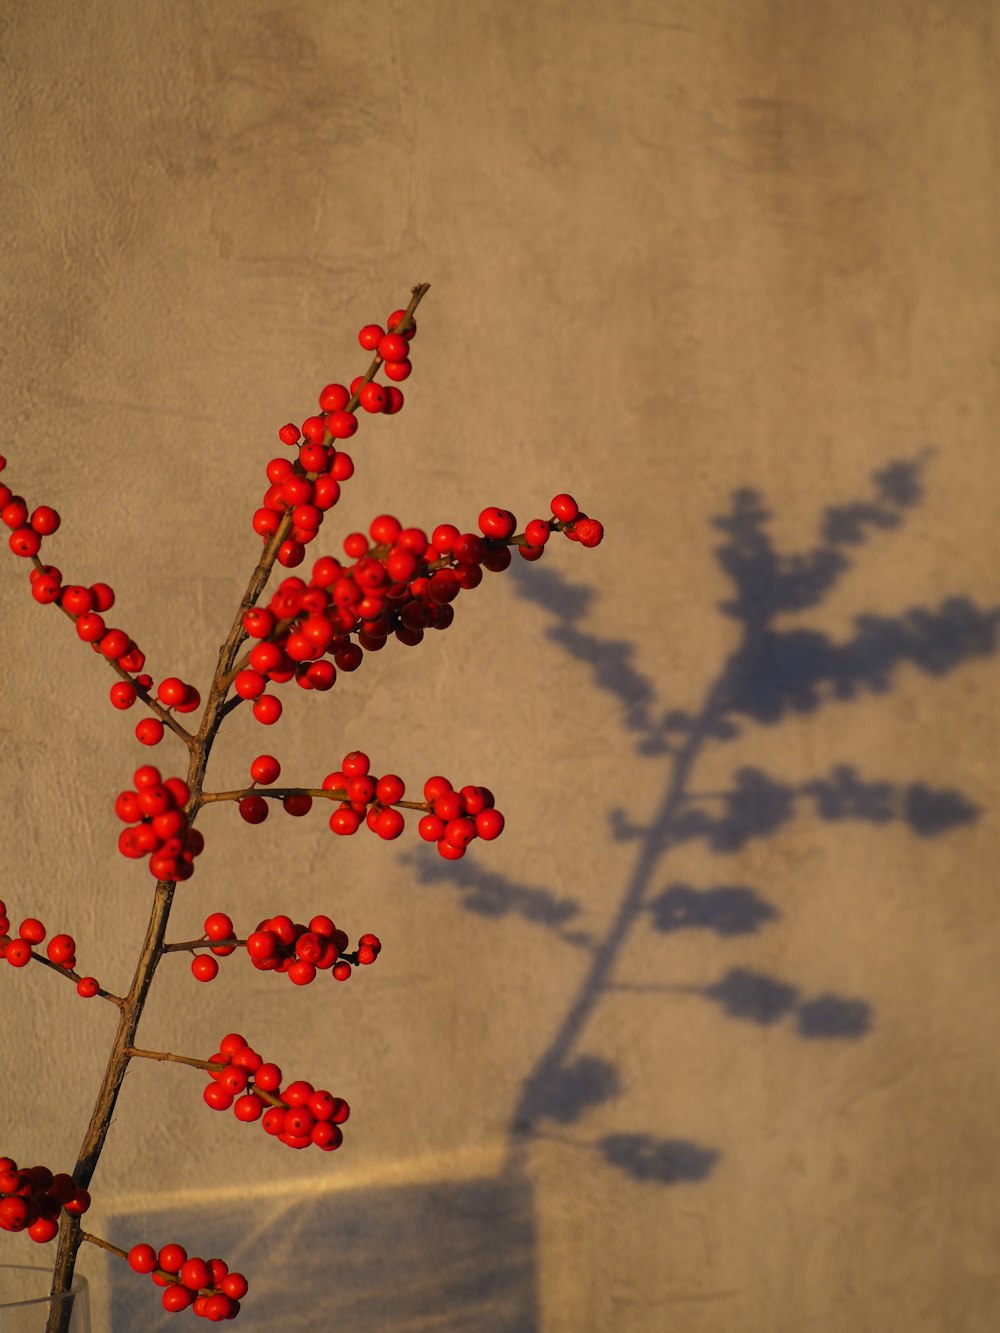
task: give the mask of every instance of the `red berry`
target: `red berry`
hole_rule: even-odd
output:
[[[382,411],[387,414],[394,414],[401,410],[404,403],[404,394],[394,385],[386,386],[387,401],[385,406]]]
[[[412,364],[408,357],[393,361],[385,361],[383,365],[383,371],[389,379],[398,382],[405,381],[412,372]]]
[[[429,578],[427,591],[430,600],[438,604],[444,604],[453,601],[459,594],[461,586],[454,572],[450,569],[439,569]]]
[[[569,523],[575,520],[579,513],[579,508],[574,498],[567,494],[561,493],[553,498],[550,507],[553,514],[560,521]]]
[[[178,1312],[187,1308],[194,1302],[195,1298],[192,1292],[182,1284],[170,1284],[165,1288],[161,1299],[163,1308],[168,1312]]]
[[[206,917],[204,924],[204,931],[210,940],[218,941],[234,937],[234,926],[230,917],[222,912],[215,912]]]
[[[274,642],[263,641],[256,644],[250,651],[250,660],[252,668],[257,672],[266,673],[279,669],[284,660],[283,652]]]
[[[476,832],[483,841],[490,841],[499,836],[504,827],[504,817],[500,812],[492,808],[483,810],[475,815]]]
[[[234,1099],[233,1095],[224,1089],[217,1083],[213,1081],[207,1085],[203,1091],[203,1100],[212,1110],[225,1111],[231,1108]]]
[[[250,637],[261,639],[267,637],[273,630],[275,623],[274,615],[266,609],[257,607],[245,612],[243,619],[244,627]]]
[[[354,435],[358,426],[358,419],[353,413],[345,411],[337,411],[329,414],[326,420],[327,427],[331,435],[336,439],[348,439]]]
[[[343,836],[348,836],[354,834],[360,826],[361,816],[348,805],[340,808],[331,815],[329,825],[332,831]]]
[[[505,545],[488,550],[483,561],[483,568],[493,572],[501,572],[509,567],[511,563],[511,550],[509,546]]]
[[[31,515],[30,523],[32,528],[41,536],[50,535],[58,529],[61,521],[60,516],[56,510],[48,506],[43,505],[37,507]]]
[[[136,738],[144,745],[152,746],[157,744],[162,740],[164,733],[164,726],[157,718],[147,718],[140,721],[135,728]]]
[[[582,516],[574,525],[573,531],[575,536],[583,546],[590,548],[596,547],[602,541],[604,533],[603,525],[597,520]]]
[[[302,422],[302,434],[309,441],[313,443],[322,443],[326,434],[327,424],[323,416],[311,416]]]
[[[270,1107],[263,1115],[261,1125],[267,1134],[277,1136],[283,1133],[284,1120],[286,1112],[282,1108]]]
[[[307,678],[313,689],[324,691],[332,688],[336,678],[336,669],[333,664],[327,661],[318,661],[311,663],[307,671]]]
[[[170,1243],[160,1248],[158,1255],[158,1267],[167,1273],[176,1274],[187,1259],[187,1253],[183,1246],[175,1243]]]
[[[264,1111],[265,1105],[263,1100],[253,1093],[248,1093],[236,1099],[233,1109],[234,1115],[240,1120],[247,1123],[259,1120]]]
[[[352,751],[345,756],[341,766],[342,771],[348,778],[368,775],[370,768],[370,760],[367,754],[361,751]]]
[[[201,700],[200,692],[193,686],[186,686],[186,695],[183,702],[179,703],[174,706],[177,712],[184,713],[188,713],[193,711],[200,706]]]
[[[270,930],[262,929],[253,932],[247,937],[246,950],[252,960],[266,960],[274,957],[278,947],[275,935]]]
[[[378,346],[380,341],[385,335],[385,330],[377,324],[368,324],[359,331],[358,338],[359,343],[364,350],[374,351]]]
[[[364,384],[360,389],[358,397],[359,405],[365,410],[371,413],[380,413],[384,411],[388,400],[388,395],[384,386],[373,381]]]
[[[253,760],[250,766],[250,776],[254,782],[270,785],[274,784],[279,777],[281,771],[279,762],[274,756],[264,754],[259,756]]]
[[[80,616],[88,613],[94,608],[94,596],[90,589],[75,585],[64,587],[61,598],[61,604],[68,613],[74,616]]]
[[[98,613],[87,613],[80,616],[76,622],[76,630],[79,638],[85,642],[95,643],[105,635],[106,627],[103,619]]]
[[[277,485],[293,474],[293,464],[288,458],[279,456],[269,461],[266,468],[266,475],[271,483]]]
[[[444,859],[453,860],[461,859],[465,853],[465,847],[450,843],[445,839],[443,839],[436,844],[439,853]]]
[[[239,672],[235,678],[234,683],[235,692],[243,699],[256,699],[263,694],[267,684],[266,677],[258,670],[246,669]]]
[[[483,510],[479,516],[478,522],[481,530],[486,537],[504,540],[512,535],[516,528],[516,519],[510,511],[493,506]]]
[[[116,661],[127,654],[129,647],[129,638],[123,630],[113,628],[107,631],[99,642],[99,648],[102,654],[111,661]]]
[[[279,438],[283,443],[289,446],[295,445],[300,437],[300,432],[298,427],[292,423],[288,423],[281,428],[278,433]]]
[[[386,840],[393,840],[401,835],[405,826],[404,818],[398,811],[392,808],[386,808],[376,814],[373,827],[378,836]]]
[[[79,980],[76,987],[78,995],[84,998],[92,998],[98,994],[99,990],[99,984],[95,978],[91,977],[84,977]]]
[[[43,1216],[37,1218],[28,1226],[27,1231],[31,1239],[38,1243],[47,1243],[54,1239],[58,1233],[59,1227],[55,1220]]]
[[[393,774],[389,774],[378,779],[375,789],[375,796],[382,805],[392,805],[403,799],[405,792],[405,786],[401,778]]]
[[[331,970],[334,979],[341,982],[348,980],[352,974],[352,969],[350,963],[343,961],[335,964]]]
[[[183,1285],[192,1291],[197,1292],[200,1288],[209,1286],[211,1282],[211,1272],[205,1261],[200,1258],[194,1257],[186,1260],[181,1266],[178,1274]]]
[[[301,448],[299,457],[302,465],[308,473],[317,474],[325,472],[329,463],[330,451],[323,444],[311,443]]]
[[[28,520],[28,509],[22,497],[12,497],[0,512],[0,519],[8,528],[15,530],[24,526]]]
[[[157,694],[161,703],[168,707],[172,707],[184,703],[188,693],[188,687],[179,678],[169,677],[163,680],[158,687]]]
[[[282,705],[280,699],[272,695],[263,694],[253,703],[253,714],[262,725],[273,725],[280,718],[282,711]]]
[[[131,672],[140,672],[145,663],[145,655],[137,646],[130,641],[130,647],[128,652],[118,659],[118,664],[123,670]],[[144,687],[148,689],[152,684],[152,678],[147,678],[147,682]]]
[[[407,359],[409,349],[408,340],[401,335],[390,333],[381,338],[377,347],[378,355],[386,362],[398,362]]]
[[[239,813],[244,821],[253,825],[260,824],[268,817],[269,811],[268,803],[264,798],[257,796],[248,796],[239,801]]]
[[[298,817],[308,814],[312,807],[312,797],[308,795],[290,795],[283,798],[283,807],[288,814]]]
[[[133,1246],[128,1253],[128,1262],[132,1269],[138,1273],[145,1274],[151,1273],[158,1265],[157,1253],[150,1244],[141,1243]]]
[[[452,524],[441,524],[433,529],[430,540],[435,551],[442,556],[450,556],[454,546],[460,535],[459,530]]]
[[[190,791],[183,779],[172,777],[165,780],[163,784],[172,797],[176,807],[180,809],[186,805],[190,797]]]
[[[115,601],[115,594],[112,588],[105,583],[99,582],[90,586],[89,590],[93,599],[94,609],[102,614],[111,609]]]
[[[334,506],[340,498],[340,486],[338,481],[328,474],[317,478],[314,487],[313,501],[317,508],[325,512]]]
[[[443,838],[445,829],[445,821],[435,814],[429,814],[422,817],[418,824],[418,832],[421,838],[428,842],[438,842]]]
[[[293,568],[302,563],[305,553],[303,544],[299,541],[290,539],[284,542],[279,546],[277,558],[279,563],[285,568]]]
[[[532,519],[525,528],[525,538],[528,545],[535,547],[543,547],[548,540],[551,532],[548,521],[540,519]]]
[[[61,966],[72,966],[76,948],[74,938],[67,934],[58,934],[49,941],[46,950],[48,958],[54,963]]]
[[[26,918],[21,924],[18,931],[19,936],[33,944],[41,943],[45,938],[47,932],[43,923],[35,918]]]
[[[32,580],[31,590],[33,598],[41,604],[50,604],[60,599],[61,587],[59,580],[50,574],[40,574]]]
[[[254,1076],[255,1085],[263,1091],[274,1093],[280,1088],[282,1077],[282,1071],[278,1066],[272,1063],[264,1063],[256,1072]]]
[[[346,387],[338,383],[327,384],[319,396],[319,406],[325,412],[342,411],[346,406],[351,396]]]
[[[338,450],[330,467],[330,476],[340,484],[354,476],[354,465],[351,456]]]
[[[9,547],[14,554],[24,558],[29,558],[36,555],[41,545],[41,538],[35,530],[29,527],[22,527],[13,531],[9,539]]]
[[[18,968],[26,966],[31,960],[32,955],[31,944],[25,939],[14,939],[8,944],[4,955],[11,966]]]
[[[273,535],[277,532],[281,522],[280,515],[272,509],[266,508],[261,508],[255,511],[252,521],[252,527],[257,534],[265,539]]]

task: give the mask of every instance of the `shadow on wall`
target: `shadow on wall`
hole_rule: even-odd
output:
[[[219,1204],[208,1198],[197,1210],[198,1225],[233,1270],[248,1274],[251,1286],[238,1326],[292,1333],[314,1333],[326,1329],[398,1333],[431,1329],[444,1333],[481,1333],[486,1330],[526,1333],[538,1326],[534,1269],[534,1225],[529,1181],[512,1177],[341,1191],[322,1196],[289,1194],[283,1204],[274,1198]],[[114,1258],[109,1267],[111,1333],[175,1329],[178,1315],[156,1310],[148,1283]],[[126,1250],[140,1238],[170,1238],[191,1233],[190,1209],[133,1214],[116,1218],[108,1238]]]
[[[627,736],[638,753],[664,762],[660,806],[648,825],[634,824],[621,809],[608,812],[611,837],[636,846],[632,869],[618,890],[614,915],[599,936],[578,927],[582,904],[540,885],[518,884],[464,861],[445,863],[425,852],[404,857],[424,885],[453,890],[466,910],[495,919],[516,913],[591,960],[584,980],[524,1085],[510,1124],[510,1167],[516,1167],[532,1138],[558,1138],[594,1153],[635,1180],[675,1184],[706,1179],[721,1154],[718,1148],[682,1138],[657,1136],[659,1125],[597,1139],[566,1135],[590,1107],[624,1096],[619,1071],[611,1060],[578,1052],[586,1025],[606,996],[631,991],[697,994],[728,1018],[767,1028],[789,1020],[789,1033],[811,1042],[863,1039],[874,1018],[865,998],[831,993],[804,995],[786,980],[734,966],[703,989],[662,983],[635,987],[617,977],[618,958],[639,923],[670,936],[693,930],[732,938],[769,928],[781,915],[756,886],[741,884],[694,885],[663,876],[688,842],[699,841],[723,856],[775,833],[805,809],[828,821],[903,822],[917,837],[934,838],[975,819],[980,811],[960,792],[922,779],[900,786],[841,763],[801,784],[788,784],[756,765],[738,767],[725,790],[708,790],[698,783],[699,763],[708,750],[739,737],[741,720],[775,727],[790,716],[891,688],[894,670],[905,663],[939,677],[969,658],[994,653],[1000,608],[980,609],[964,596],[890,617],[858,615],[852,637],[840,644],[816,629],[778,627],[778,617],[817,607],[852,565],[852,556],[877,533],[899,527],[920,500],[923,459],[897,461],[874,475],[871,496],[822,513],[816,546],[787,556],[776,551],[768,533],[768,511],[756,490],[736,490],[729,511],[713,521],[723,540],[714,553],[733,590],[718,609],[739,624],[739,644],[705,687],[701,703],[693,713],[663,706],[653,682],[636,669],[633,644],[605,639],[583,628],[595,593],[547,569],[513,567],[522,592],[552,616],[547,634],[564,652],[590,666],[596,686],[616,699]]]
[[[609,835],[635,847],[631,868],[617,889],[609,919],[599,934],[580,928],[581,903],[542,884],[520,884],[464,861],[445,863],[428,849],[403,857],[425,887],[453,893],[466,910],[491,919],[519,915],[562,947],[587,957],[586,974],[523,1083],[510,1119],[506,1167],[495,1179],[385,1187],[321,1196],[274,1201],[203,1205],[206,1228],[231,1265],[253,1274],[249,1327],[312,1330],[318,1328],[528,1331],[537,1327],[532,1189],[525,1156],[534,1139],[559,1140],[580,1153],[581,1170],[595,1157],[646,1188],[694,1186],[712,1176],[723,1149],[684,1136],[684,1126],[628,1123],[628,1090],[613,1059],[581,1050],[589,1021],[607,996],[635,991],[685,994],[716,1007],[721,1017],[818,1043],[862,1040],[874,1019],[863,996],[803,993],[786,979],[731,966],[704,988],[657,983],[638,987],[618,978],[619,957],[640,925],[673,940],[694,930],[730,941],[775,927],[781,915],[758,886],[726,883],[692,884],[681,878],[684,845],[697,841],[723,856],[774,833],[804,810],[830,822],[903,823],[918,838],[938,838],[978,817],[979,810],[955,788],[936,786],[927,774],[901,786],[843,764],[793,785],[755,765],[737,767],[723,791],[699,786],[699,763],[708,750],[738,737],[743,721],[771,726],[834,701],[887,691],[902,663],[939,677],[969,658],[994,653],[999,612],[959,597],[890,617],[858,615],[853,635],[839,644],[815,629],[777,627],[778,616],[817,607],[873,535],[900,525],[920,500],[922,460],[896,462],[875,475],[873,496],[823,513],[815,547],[789,556],[776,552],[767,531],[768,514],[757,492],[741,489],[714,525],[724,538],[715,553],[734,590],[719,610],[739,624],[739,644],[707,684],[693,713],[663,706],[653,682],[636,670],[634,645],[602,638],[583,628],[594,592],[545,569],[513,567],[521,592],[549,612],[551,640],[592,669],[595,686],[613,696],[622,710],[625,746],[663,762],[659,809],[647,824],[635,824],[620,810],[609,811]],[[115,1330],[168,1327],[171,1315],[151,1324],[144,1285],[116,1262],[111,1271]],[[180,1235],[180,1220],[162,1213],[118,1219],[112,1236],[127,1248],[138,1238]],[[589,1109],[619,1101],[621,1131],[599,1137],[585,1131]],[[316,1322],[317,1301],[330,1311],[329,1325]]]

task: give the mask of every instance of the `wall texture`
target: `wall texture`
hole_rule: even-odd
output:
[[[137,1061],[129,1075],[95,1186],[91,1228],[122,1244],[176,1239],[250,1273],[241,1329],[629,1330],[633,1333],[989,1333],[1000,1319],[998,1164],[997,674],[998,25],[990,0],[537,2],[80,4],[8,5],[2,34],[3,304],[0,436],[14,490],[63,512],[49,555],[74,582],[107,579],[153,673],[205,684],[259,544],[248,526],[280,423],[309,413],[319,386],[365,368],[353,334],[429,280],[403,415],[365,423],[354,479],[318,544],[325,551],[385,510],[412,524],[469,526],[487,502],[530,518],[567,488],[608,527],[596,552],[557,541],[544,558],[461,596],[454,628],[411,651],[392,646],[324,697],[292,697],[273,732],[236,713],[213,758],[209,786],[238,786],[254,753],[277,752],[290,780],[316,781],[356,746],[415,784],[432,771],[492,786],[509,820],[505,836],[449,868],[417,840],[334,839],[321,815],[244,828],[230,806],[205,811],[206,855],[178,895],[171,937],[190,938],[213,908],[250,927],[270,912],[318,912],[385,941],[379,965],[347,985],[297,989],[231,959],[211,987],[198,987],[180,956],[163,963],[140,1035],[143,1045],[208,1056],[233,1027],[286,1069],[348,1097],[355,1110],[340,1154],[294,1153],[202,1105],[198,1074]],[[113,800],[145,753],[105,698],[110,679],[59,616],[30,601],[24,567],[0,560],[5,675],[0,720],[2,892],[15,922],[31,912],[78,937],[80,966],[126,989],[149,905],[149,874],[116,854]],[[0,971],[3,1143],[19,1162],[73,1163],[115,1017],[36,967]],[[160,1327],[153,1288],[92,1248],[82,1256],[102,1331]],[[1,1235],[0,1262],[43,1262],[26,1238]],[[168,737],[157,756],[178,773],[184,757]]]

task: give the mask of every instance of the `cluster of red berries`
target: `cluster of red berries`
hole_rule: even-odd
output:
[[[265,1062],[238,1033],[230,1033],[222,1039],[218,1053],[210,1057],[210,1064],[225,1066],[209,1072],[211,1080],[204,1091],[204,1100],[213,1109],[221,1111],[232,1109],[236,1118],[247,1123],[260,1120],[264,1131],[289,1147],[300,1149],[314,1145],[326,1151],[333,1151],[341,1146],[343,1136],[340,1126],[349,1118],[350,1108],[346,1101],[303,1080],[292,1082],[281,1088],[282,1072],[277,1065]]]
[[[115,603],[115,593],[108,584],[100,582],[90,585],[64,585],[61,571],[54,564],[31,569],[31,594],[39,604],[57,603],[74,620],[78,637],[125,673],[134,674],[134,680],[120,680],[111,687],[110,700],[120,710],[130,709],[141,692],[148,696],[154,685],[153,677],[142,673],[146,656],[124,630],[106,625],[104,615]],[[20,496],[13,496],[7,486],[0,484],[0,520],[13,529],[9,544],[16,554],[26,557],[36,557],[43,536],[54,533],[60,525],[60,515],[48,506],[39,506],[32,512],[29,526],[23,526],[28,513],[25,502]],[[194,711],[201,703],[199,690],[175,677],[168,677],[157,688],[157,698],[164,707],[185,713]],[[147,718],[136,726],[136,736],[142,744],[155,745],[162,739],[164,728],[159,718]],[[0,457],[0,472],[6,462]]]
[[[23,497],[14,495],[8,486],[0,483],[0,520],[11,532],[9,547],[17,555],[23,558],[32,558],[38,554],[44,537],[52,534],[59,528],[61,520],[57,511],[46,505],[38,506],[30,513]],[[0,473],[6,468],[6,459],[0,455]]]
[[[370,413],[396,414],[403,406],[403,393],[393,385],[381,385],[372,378],[381,365],[389,379],[403,380],[410,374],[409,344],[416,332],[415,321],[403,332],[387,332],[379,325],[367,325],[358,333],[361,346],[377,355],[367,375],[355,377],[349,388],[337,382],[326,385],[319,395],[319,413],[305,418],[300,427],[290,422],[279,429],[279,439],[288,447],[300,447],[294,463],[285,458],[272,459],[265,470],[269,484],[251,526],[266,541],[278,533],[287,515],[292,523],[276,554],[278,562],[289,569],[303,562],[305,547],[315,539],[325,513],[340,499],[341,484],[354,474],[353,460],[333,443],[351,438],[358,430],[357,406]],[[392,331],[405,319],[405,311],[397,310],[386,321]]]
[[[191,1308],[194,1314],[218,1322],[235,1318],[240,1310],[240,1302],[250,1286],[242,1274],[230,1271],[224,1261],[217,1258],[205,1259],[188,1256],[184,1246],[171,1242],[157,1250],[145,1242],[133,1245],[127,1256],[130,1267],[137,1273],[148,1274],[156,1285],[163,1288],[162,1304],[165,1310],[172,1313]]]
[[[190,713],[200,707],[201,695],[197,688],[175,676],[162,679],[156,689],[156,698],[164,709],[181,713]],[[131,708],[139,695],[140,689],[151,697],[154,683],[153,678],[147,674],[140,674],[132,681],[118,681],[110,688],[110,698],[113,705],[122,711]],[[143,744],[151,746],[160,743],[164,734],[164,724],[158,717],[151,717],[140,720],[135,729],[136,738]]]
[[[41,1165],[19,1170],[15,1161],[8,1156],[0,1159],[0,1228],[10,1232],[26,1231],[35,1242],[44,1243],[51,1241],[58,1234],[60,1209],[74,1216],[81,1216],[89,1209],[91,1201],[88,1191],[77,1186],[70,1175],[63,1173],[54,1174],[46,1167]]]
[[[392,635],[407,647],[421,643],[426,629],[447,629],[454,620],[453,602],[461,591],[479,586],[485,569],[498,573],[509,566],[513,544],[525,559],[538,560],[552,531],[558,531],[586,546],[596,546],[603,537],[603,525],[582,513],[573,497],[561,493],[552,500],[553,518],[532,520],[521,537],[515,537],[516,520],[511,512],[494,506],[483,510],[478,521],[483,535],[462,532],[452,524],[439,524],[429,537],[418,527],[405,528],[393,515],[380,515],[370,524],[369,535],[350,533],[343,542],[348,565],[328,555],[315,562],[309,582],[292,575],[281,582],[267,606],[250,609],[243,617],[246,634],[257,641],[249,654],[248,665],[236,674],[233,688],[242,699],[253,700],[254,717],[265,725],[278,721],[283,707],[276,695],[265,693],[268,683],[285,683],[293,677],[303,688],[324,691],[334,686],[338,670],[350,672],[359,666],[366,651],[379,651]]]
[[[356,750],[345,755],[339,769],[323,778],[321,789],[340,801],[328,820],[332,831],[344,837],[356,833],[363,823],[384,840],[393,840],[402,834],[406,821],[396,806],[402,803],[406,785],[398,775],[375,776],[370,770],[372,762],[366,753]],[[457,791],[446,777],[433,776],[424,783],[422,803],[414,803],[414,808],[424,812],[417,829],[423,840],[436,843],[440,854],[447,859],[459,859],[475,838],[490,841],[499,836],[504,827],[504,817],[495,807],[495,798],[488,788],[469,785]],[[250,824],[261,824],[270,813],[266,795],[251,792],[239,799],[240,816]],[[250,770],[254,782],[274,783],[280,774],[280,763],[271,755],[261,755],[252,762]],[[283,805],[290,814],[305,815],[312,807],[312,796],[301,793],[284,794]]]
[[[115,812],[122,821],[130,826],[119,835],[119,851],[133,860],[149,855],[149,870],[157,880],[188,880],[193,873],[193,862],[203,849],[204,840],[199,830],[190,828],[185,808],[191,793],[183,779],[174,777],[163,780],[159,769],[151,765],[142,765],[133,774],[135,789],[121,792],[115,801]]]
[[[345,981],[350,978],[354,965],[371,965],[382,949],[378,937],[370,933],[362,935],[354,952],[346,952],[350,937],[325,914],[314,915],[307,925],[294,922],[288,915],[278,915],[262,920],[244,942],[237,941],[232,920],[225,912],[213,912],[204,920],[205,941],[212,941],[209,954],[197,955],[192,962],[192,973],[199,981],[208,982],[217,977],[219,966],[214,956],[229,956],[242,943],[256,970],[285,973],[291,982],[300,986],[310,984],[319,971],[329,970],[336,981]]]
[[[19,968],[26,966],[34,956],[33,947],[45,941],[47,930],[44,924],[36,918],[27,918],[21,922],[16,938],[9,935],[10,924],[5,903],[0,900],[0,958],[4,958],[12,967]],[[46,955],[50,962],[70,973],[76,967],[76,945],[72,936],[63,933],[52,936],[46,947]],[[91,998],[99,993],[99,984],[94,977],[84,977],[77,980],[77,991],[83,998]]]
[[[485,787],[466,786],[457,792],[446,777],[434,776],[426,780],[423,790],[425,813],[418,823],[418,832],[423,840],[436,843],[440,854],[447,859],[455,860],[463,856],[466,848],[477,837],[489,842],[499,836],[504,826],[504,816],[496,809],[494,795]],[[403,816],[390,805],[403,799],[403,781],[393,774],[379,779],[370,774],[370,759],[363,751],[353,751],[344,757],[340,770],[326,776],[322,785],[324,789],[344,793],[345,798],[330,817],[330,827],[336,834],[349,835],[357,831],[363,820],[371,830],[387,840],[397,838],[404,828]]]
[[[522,558],[531,561],[539,559],[552,531],[560,531],[569,539],[589,548],[597,547],[603,539],[604,529],[599,520],[593,519],[581,510],[576,500],[570,494],[562,493],[552,498],[550,519],[533,519],[526,525],[519,551]],[[484,510],[480,517],[480,526],[487,535],[500,536],[494,529],[498,526],[503,527],[510,521],[513,529],[513,517],[505,511]]]

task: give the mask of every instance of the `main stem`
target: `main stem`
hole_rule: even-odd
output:
[[[101,1155],[130,1059],[135,1037],[154,974],[160,961],[176,883],[162,880],[156,886],[150,918],[131,985],[124,1001],[104,1076],[72,1175],[80,1188],[88,1188]],[[266,543],[260,559],[251,575],[226,641],[222,644],[198,734],[186,740],[189,751],[187,784],[191,793],[187,808],[190,825],[194,823],[202,803],[202,786],[210,753],[225,713],[225,705],[238,652],[246,637],[244,614],[255,606],[269,579],[280,547],[292,528],[291,512],[285,514],[277,531]],[[80,1219],[63,1213],[51,1290],[53,1295],[66,1293],[72,1284],[77,1254],[84,1235]],[[61,1300],[48,1316],[47,1333],[67,1333],[73,1302]],[[429,284],[420,284],[412,289],[411,300],[402,319],[395,325],[395,332],[406,330]],[[376,356],[362,380],[367,383],[377,371],[382,360]],[[348,410],[357,406],[357,390],[348,404]]]
[[[135,1037],[154,974],[161,958],[176,882],[160,881],[156,886],[152,910],[131,985],[126,994],[105,1072],[73,1174],[76,1184],[88,1189],[101,1154],[130,1059]],[[228,673],[244,636],[243,615],[256,603],[269,578],[279,546],[291,525],[290,515],[285,517],[278,532],[269,540],[250,579],[228,637],[221,649],[199,731],[189,746],[187,782],[191,795],[188,805],[189,821],[193,824],[200,807],[201,791],[208,760],[219,727],[228,687],[221,684]],[[80,1219],[63,1214],[52,1284],[52,1294],[67,1292],[72,1283],[77,1253],[83,1237]],[[62,1301],[49,1315],[48,1333],[66,1333],[70,1312]]]

